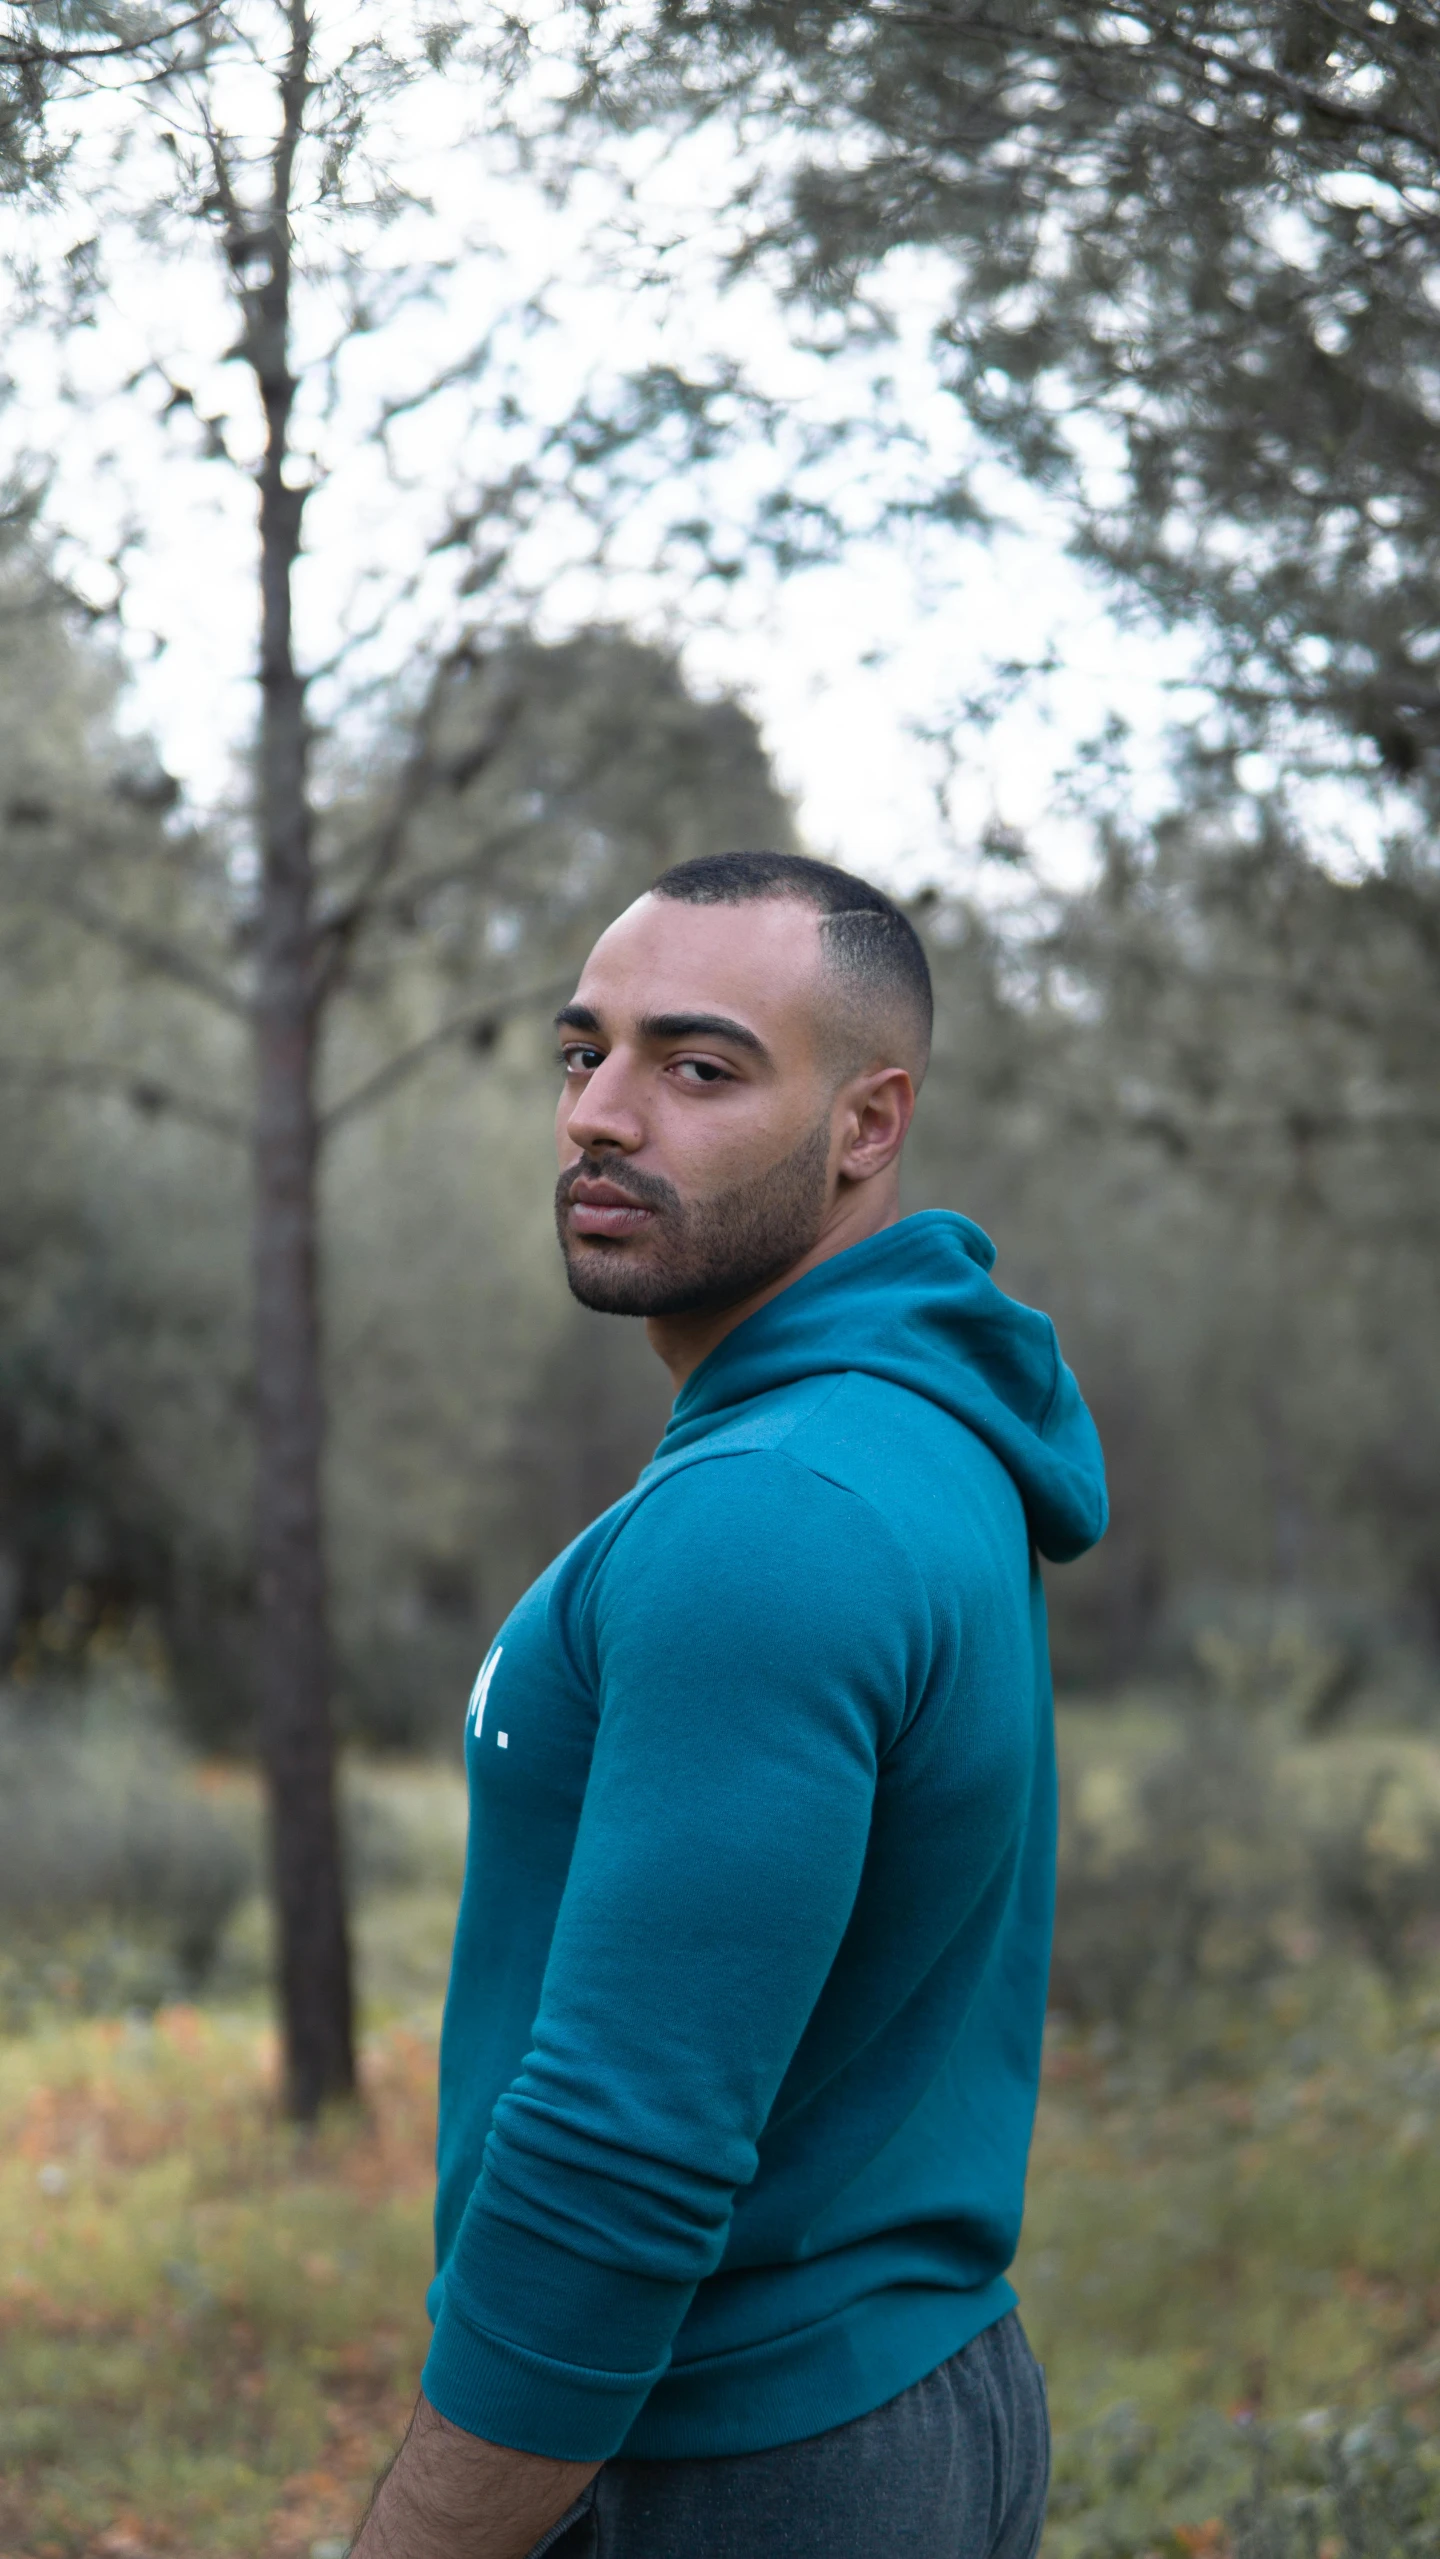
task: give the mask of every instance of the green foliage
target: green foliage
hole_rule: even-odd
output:
[[[1211,2012],[1183,2073],[1173,2066],[1188,2026],[1183,2014],[1161,2024],[1162,2041],[1058,2031],[1052,2040],[1029,2183],[1026,2229],[1015,2277],[1027,2326],[1046,2367],[1059,2446],[1055,2524],[1061,2547],[1191,2548],[1206,2526],[1218,2559],[1224,2521],[1247,2491],[1255,2424],[1285,2428],[1307,2411],[1321,2435],[1339,2432],[1378,2407],[1404,2408],[1433,2437],[1440,2383],[1440,2264],[1436,2255],[1436,1976],[1397,2002],[1352,1960],[1311,1963],[1258,1990],[1237,1986]],[[1280,2479],[1293,2485],[1301,2446],[1290,2436]]]
[[[54,70],[47,58],[45,35],[56,33],[53,23],[46,29],[37,12],[10,7],[0,28],[0,197],[43,186],[52,175],[53,165],[45,134],[45,114],[56,84]]]
[[[97,0],[8,0],[0,16],[0,197],[52,190],[67,155],[50,128],[50,112],[67,89],[128,74],[153,77],[163,64],[172,63],[211,12],[186,0],[152,0],[142,11]]]
[[[1236,2015],[1335,1966],[1366,1962],[1393,1994],[1422,1977],[1440,1953],[1440,1761],[1432,1744],[1375,1734],[1308,1739],[1280,1688],[1240,1703],[1232,1693],[1183,1689],[1142,1717],[1062,1718],[1062,1815],[1052,2008],[1073,2022],[1116,2030],[1183,2074],[1234,2040]]]
[[[121,1676],[77,1699],[12,1691],[0,1699],[0,1906],[6,1946],[0,1961],[0,2010],[9,2028],[46,2009],[150,2008],[199,1988],[211,1970],[226,1923],[256,1880],[252,1843],[194,1790],[188,1766],[157,1721],[154,1701]]]
[[[1058,2443],[1045,2543],[1054,2559],[1136,2559],[1158,2548],[1200,2559],[1313,2559],[1323,2549],[1338,2559],[1428,2559],[1440,2543],[1440,2457],[1434,2444],[1397,2412],[1382,2410],[1349,2424],[1323,2408],[1275,2426],[1259,2423],[1247,2412],[1228,2422],[1219,2412],[1200,2412],[1167,2440],[1142,2421],[1133,2403],[1123,2403]]]
[[[464,1829],[459,1775],[387,1759],[350,1772],[382,1851],[360,1900],[360,1979],[369,2019],[364,2104],[299,2144],[273,2117],[274,2048],[250,2014],[188,2008],[0,2038],[0,2261],[7,2266],[4,2523],[13,2546],[87,2549],[107,2529],[196,2552],[281,2554],[344,2535],[408,2408],[423,2351],[433,2177],[434,2045]],[[1176,2045],[1063,2028],[1051,2037],[1017,2283],[1027,2326],[1046,2365],[1057,2440],[1047,2550],[1062,2559],[1434,2559],[1440,2398],[1440,2101],[1434,1973],[1390,1996],[1352,1955],[1306,1959],[1267,1984],[1228,1983],[1181,2081],[1170,2065]],[[1119,1765],[1138,1779],[1167,1747],[1164,1720],[1125,1704],[1059,1719],[1067,1787]],[[1400,1746],[1343,1735],[1300,1744],[1276,1777],[1294,1800],[1362,1793],[1366,1758]],[[214,1798],[234,1820],[254,1796],[238,1775]]]
[[[423,2352],[433,2178],[433,2041],[399,2031],[371,2039],[365,2058],[365,2103],[300,2144],[276,2121],[267,2040],[255,2023],[176,2008],[147,2021],[67,2027],[0,2046],[0,2242],[7,2271],[0,2508],[9,2547],[89,2551],[102,2533],[215,2554],[293,2553],[334,2535],[343,2549],[370,2480],[404,2425]]]
[[[1107,821],[1094,885],[997,927],[958,899],[928,908],[942,1012],[936,1064],[915,1140],[911,1200],[970,1209],[998,1236],[1002,1282],[1054,1310],[1110,1450],[1116,1522],[1100,1553],[1055,1584],[1055,1633],[1066,1674],[1100,1681],[1181,1651],[1196,1613],[1284,1600],[1317,1615],[1353,1689],[1370,1656],[1440,1631],[1440,1334],[1434,1322],[1438,893],[1420,837],[1368,879],[1327,877],[1277,809],[1235,795],[1229,750],[1278,704],[1423,792],[1430,746],[1434,301],[1420,201],[1436,124],[1431,10],[1300,10],[1270,0],[920,12],[760,1],[720,13],[664,5],[649,23],[598,12],[595,99],[696,112],[738,98],[799,137],[754,201],[767,244],[802,289],[858,314],[892,249],[938,248],[958,279],[939,349],[957,393],[1026,471],[1069,489],[1081,541],[1147,602],[1212,629],[1233,731],[1185,773],[1183,809],[1149,838]],[[358,766],[326,746],[316,851],[323,883],[330,1506],[343,1713],[350,1728],[394,1745],[451,1733],[478,1652],[515,1590],[643,1461],[663,1419],[662,1385],[634,1332],[569,1306],[549,1238],[547,999],[598,925],[674,855],[794,834],[753,724],[733,703],[698,701],[664,654],[601,630],[552,648],[514,630],[418,669]],[[249,990],[251,915],[243,879],[116,727],[111,672],[68,638],[32,558],[14,554],[0,626],[0,1649],[35,1643],[78,1587],[94,1619],[156,1608],[193,1729],[222,1748],[244,1743],[250,1714],[244,1019],[204,997]],[[1098,416],[1116,473],[1102,507],[1085,479]],[[195,970],[168,974],[156,938],[181,932]]]
[[[176,1737],[150,1679],[121,1661],[63,1678],[54,1673],[0,1694],[0,2034],[44,2031],[59,2018],[143,2014],[199,1995],[247,1998],[264,1992],[271,1977],[270,1921],[264,1897],[265,1824],[258,1780],[237,1766],[198,1765]],[[449,1766],[391,1768],[351,1757],[341,1766],[340,1811],[345,1870],[361,1948],[368,2016],[434,2012],[445,1976],[464,1861],[464,1780]]]
[[[1362,1794],[1315,1844],[1315,1891],[1321,1909],[1346,1929],[1385,1978],[1398,1986],[1418,1974],[1440,1945],[1440,1803],[1402,1803],[1396,1819],[1394,1771],[1376,1770]]]
[[[1432,1645],[1439,1625],[1440,1333],[1433,1320],[1440,1024],[1423,902],[1380,877],[1341,882],[1320,873],[1281,825],[1224,799],[1141,840],[1114,829],[1096,882],[1000,932],[978,908],[935,901],[927,919],[940,1008],[936,1056],[912,1141],[912,1201],[963,1205],[997,1236],[1001,1284],[1050,1309],[1102,1428],[1114,1494],[1112,1527],[1101,1549],[1051,1586],[1066,1673],[1099,1678],[1186,1647],[1198,1613],[1212,1627],[1237,1609],[1298,1608],[1344,1688],[1400,1630]]]
[[[556,649],[515,642],[453,664],[417,722],[400,717],[370,770],[338,778],[328,816],[328,891],[345,975],[331,1010],[324,1082],[334,1114],[326,1173],[332,1552],[344,1722],[382,1743],[452,1740],[483,1644],[515,1593],[651,1453],[665,1407],[637,1338],[619,1339],[570,1303],[552,1239],[552,1062],[546,1021],[594,932],[670,858],[742,837],[788,842],[790,823],[749,719],[730,703],[695,700],[663,654],[598,633]],[[0,1011],[0,1654],[46,1657],[146,1608],[157,1614],[190,1729],[213,1748],[243,1747],[251,1732],[246,1191],[244,1026],[154,960],[148,937],[183,926],[196,966],[244,985],[246,905],[215,844],[185,828],[115,728],[106,666],[70,642],[36,588],[34,622],[0,622]]]
[[[1293,1825],[1277,1801],[1273,1770],[1252,1729],[1235,1716],[1194,1706],[1177,1720],[1179,1730],[1140,1771],[1119,1819],[1098,1817],[1082,1801],[1071,1808],[1063,1836],[1051,1995],[1053,2007],[1077,2018],[1159,2026],[1210,1983],[1232,1992],[1273,1974],[1284,1961],[1274,1931],[1303,1897]]]
[[[737,116],[746,258],[823,319],[824,344],[881,345],[918,271],[952,279],[934,341],[935,365],[990,447],[1064,501],[1078,552],[1106,572],[1121,603],[1200,635],[1210,702],[1189,738],[1174,818],[1147,835],[1131,824],[1103,741],[1077,782],[1099,832],[1097,879],[1079,895],[1040,894],[998,931],[991,903],[932,907],[941,1039],[914,1146],[912,1199],[968,1207],[998,1236],[1002,1283],[1052,1309],[1102,1425],[1117,1499],[1107,1543],[1054,1589],[1056,1635],[1068,1670],[1102,1679],[1180,1642],[1198,1599],[1257,1603],[1269,1592],[1434,1644],[1440,1625],[1440,1392],[1434,1300],[1440,917],[1432,828],[1440,728],[1433,472],[1440,337],[1430,206],[1440,157],[1440,49],[1431,1],[1139,0],[1134,7],[855,8],[849,0],[749,0],[722,12],[662,0],[644,17],[599,9],[589,102],[627,119]],[[1291,777],[1324,771],[1383,785],[1390,839],[1369,875],[1335,877],[1286,815]],[[1273,751],[1259,800],[1235,787],[1257,742]],[[1354,800],[1330,793],[1324,811],[1343,827]],[[974,489],[933,491],[942,515]]]
[[[1353,1705],[1378,1657],[1440,1628],[1440,1337],[1433,1320],[1436,1006],[1415,904],[1390,881],[1326,879],[1282,828],[1222,799],[1143,843],[1113,834],[1096,884],[1003,931],[958,900],[924,908],[941,1007],[935,1061],[912,1143],[909,1202],[963,1207],[998,1237],[1002,1284],[1053,1311],[1110,1453],[1115,1525],[1097,1555],[1055,1580],[1051,1603],[1064,1675],[1101,1681],[1184,1650],[1198,1611],[1211,1628],[1276,1593],[1301,1613]],[[790,840],[754,730],[731,705],[694,702],[658,655],[599,635],[554,651],[522,644],[449,671],[422,785],[403,759],[407,725],[331,805],[337,916],[403,805],[406,850],[360,932],[331,1021],[325,1088],[336,1112],[326,1172],[331,1541],[345,1723],[389,1746],[452,1736],[487,1636],[532,1573],[634,1476],[664,1426],[664,1382],[637,1329],[584,1314],[568,1300],[551,1233],[552,1064],[544,1017],[590,934],[672,854],[745,839]],[[192,1730],[214,1748],[242,1746],[250,1724],[245,1157],[210,1124],[246,1107],[239,1026],[54,905],[75,845],[91,844],[81,884],[137,931],[193,902],[197,946],[227,967],[245,930],[216,854],[163,810],[112,729],[105,671],[43,615],[13,659],[0,754],[10,805],[52,810],[49,834],[11,816],[0,927],[0,1646],[73,1645],[140,1608],[156,1610]]]
[[[938,251],[954,266],[954,296],[936,334],[937,367],[976,423],[1031,479],[1067,492],[1078,549],[1164,618],[1209,632],[1214,680],[1239,733],[1301,734],[1319,755],[1413,784],[1428,803],[1440,737],[1440,671],[1432,601],[1440,558],[1431,476],[1440,326],[1429,206],[1440,167],[1440,53],[1433,1],[1127,0],[1125,8],[999,0],[980,8],[855,7],[852,0],[757,0],[720,12],[662,0],[641,36],[619,25],[596,82],[621,114],[731,110],[768,120],[787,145],[745,183],[754,256],[779,262],[785,286],[873,334],[896,250]]]
[[[465,1859],[467,1811],[463,1773],[451,1760],[406,1761],[389,1752],[381,1759],[344,1758],[340,1772],[341,1829],[351,1923],[363,2018],[368,2027],[404,2021],[430,2034],[438,2030]],[[273,1914],[258,1890],[238,1908],[225,1931],[205,1993],[212,2002],[248,2003],[266,1992],[273,1975]],[[240,1835],[258,1844],[262,1836],[259,1785],[249,1772],[234,1767],[223,1774],[212,1765],[204,1771],[206,1784]]]

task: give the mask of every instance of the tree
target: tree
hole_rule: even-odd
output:
[[[64,159],[47,130],[49,109],[78,83],[156,78],[185,58],[189,39],[215,14],[215,0],[163,0],[148,7],[46,4],[46,0],[5,0],[0,10],[0,195],[53,187]]]
[[[686,445],[713,442],[712,388],[662,372],[537,427],[530,457],[517,463],[508,384],[487,391],[498,469],[440,498],[430,551],[391,581],[387,600],[415,629],[402,756],[388,767],[361,823],[346,775],[362,729],[330,742],[320,808],[314,682],[323,673],[330,704],[366,704],[374,736],[378,676],[364,655],[386,613],[361,614],[318,669],[296,647],[293,599],[310,510],[325,478],[323,401],[348,348],[435,289],[435,267],[379,258],[377,245],[408,200],[386,165],[387,119],[400,99],[464,72],[497,120],[526,51],[523,28],[498,14],[487,33],[324,20],[301,0],[243,0],[196,23],[183,53],[163,63],[119,135],[86,262],[93,306],[119,239],[144,256],[182,256],[197,232],[217,249],[238,330],[226,359],[248,374],[258,425],[247,451],[244,417],[205,415],[184,381],[165,381],[165,416],[192,426],[200,450],[254,480],[260,710],[253,760],[253,851],[189,839],[196,870],[175,917],[92,836],[11,844],[23,890],[229,1020],[251,1045],[252,1145],[256,1575],[261,1736],[271,1805],[289,2108],[303,2119],[354,2082],[350,1979],[334,1807],[331,1657],[322,1498],[324,1419],[318,1259],[321,1114],[339,1126],[453,1043],[491,1038],[506,1013],[547,997],[496,944],[463,1002],[329,1104],[321,1091],[324,1026],[337,995],[376,969],[405,914],[500,876],[504,844],[536,847],[541,830],[523,817],[446,852],[439,880],[425,872],[423,812],[449,800],[456,810],[524,728],[544,661],[493,641],[526,599],[505,573],[517,532],[563,495],[602,544],[616,479],[673,473]],[[382,399],[373,427],[379,448],[438,401],[484,381],[493,350],[482,340]],[[540,876],[511,888],[513,952],[529,955],[522,926],[554,888]],[[157,1085],[156,1105],[195,1112],[195,1098]],[[130,392],[153,398],[154,368],[138,368]],[[592,738],[591,783],[615,744]],[[311,413],[300,432],[296,400],[308,387]]]
[[[835,0],[760,0],[718,13],[660,0],[644,43],[626,18],[596,60],[595,87],[621,112],[711,113],[738,106],[792,146],[773,155],[776,175],[749,179],[749,256],[772,262],[785,288],[873,329],[886,308],[885,260],[898,248],[938,252],[955,266],[955,287],[936,337],[936,362],[978,426],[1025,473],[1068,493],[1078,549],[1156,615],[1209,633],[1213,686],[1233,717],[1229,745],[1269,734],[1325,763],[1406,783],[1430,807],[1440,747],[1440,520],[1434,484],[1440,307],[1435,295],[1440,144],[1440,10],[1423,0],[1126,0],[1123,7],[947,0],[859,9]]]
[[[554,1067],[544,1009],[475,1019],[476,998],[560,978],[598,927],[672,858],[790,834],[751,721],[732,702],[696,700],[664,653],[595,632],[552,647],[516,638],[450,700],[443,771],[415,812],[412,850],[327,1009],[321,1095],[329,1533],[338,1715],[342,1731],[369,1743],[450,1744],[464,1690],[500,1616],[568,1533],[625,1487],[662,1427],[642,1349],[572,1306],[550,1238]],[[182,1725],[204,1747],[232,1753],[253,1743],[253,1566],[245,1524],[250,1410],[245,1264],[249,1078],[246,1027],[59,910],[49,888],[75,843],[92,896],[208,948],[202,899],[234,912],[220,848],[181,828],[144,742],[123,733],[124,695],[104,651],[73,635],[38,581],[22,619],[18,565],[0,594],[0,1671],[42,1624],[159,1621]],[[364,848],[414,740],[399,705],[383,748],[325,813],[324,857]],[[489,697],[506,680],[523,694],[504,752],[451,788],[461,753],[484,731]],[[38,894],[22,894],[40,833],[49,844]]]
[[[488,1341],[471,1348],[482,1292],[471,1235],[448,1270],[412,1243],[400,1269],[383,1239],[406,1202],[424,1201],[421,1230],[460,1246],[456,1211],[475,1158],[488,1168],[478,1219],[515,1216],[509,1136],[475,1131],[469,1084],[508,1021],[563,993],[596,926],[678,854],[757,836],[787,841],[789,823],[749,720],[731,704],[696,702],[664,654],[597,633],[551,648],[525,640],[452,653],[427,699],[423,740],[402,705],[367,763],[326,806],[318,866],[346,954],[315,1008],[310,1168],[341,1151],[329,1177],[342,1329],[369,1341],[365,1386],[348,1391],[338,1454],[348,1678],[373,1733],[414,1730],[416,1693],[439,1668],[452,1690],[459,1667],[411,1621],[399,1664],[369,1575],[400,1583],[416,1555],[465,1573],[476,1518],[498,1520],[467,1479],[510,1420],[485,1364],[508,1338],[492,1311]],[[53,597],[37,582],[21,655],[18,611],[9,620],[13,732],[0,737],[0,973],[9,987],[0,1083],[48,1143],[19,1145],[8,1181],[0,1315],[0,1441],[14,1416],[32,1449],[27,1480],[77,1531],[53,1558],[67,1580],[83,1547],[98,1599],[134,1588],[159,1603],[184,1677],[192,1654],[210,1686],[224,1667],[224,1616],[249,1621],[245,1575],[227,1540],[235,1411],[232,1180],[195,1148],[251,1144],[249,902],[237,896],[215,838],[167,826],[165,779],[119,739],[97,764],[93,740],[109,687],[104,668],[66,655]],[[430,1140],[412,1114],[402,1183],[365,1132],[425,1072]],[[293,1787],[283,1732],[277,1749],[272,1663],[261,1651],[258,1683],[272,1794]],[[314,1792],[279,1830],[279,1862],[315,1814]],[[385,1399],[386,1350],[410,1368],[398,1409]],[[548,1201],[543,1132],[528,1104],[521,1117]],[[115,1107],[133,1111],[141,1133],[116,1163]],[[0,1579],[27,1564],[0,1518]],[[318,1544],[322,1449],[306,1442]],[[305,1908],[290,1903],[301,1963],[311,1949]],[[477,1426],[460,1435],[447,1416],[460,1394]],[[314,1355],[318,1389],[318,1270],[311,1260]],[[447,1059],[471,1061],[460,1081],[434,1082]],[[334,1668],[327,1656],[322,1697],[327,1742]],[[414,1481],[425,1481],[430,1519],[416,1514]],[[462,1610],[461,1650],[478,1631]],[[169,1173],[155,1154],[169,1128]],[[54,1320],[70,1304],[79,1332]]]
[[[1372,1178],[1395,1210],[1415,1212],[1432,1181],[1437,1126],[1422,1097],[1440,1087],[1440,607],[1440,520],[1435,477],[1440,361],[1440,14],[1432,0],[1141,0],[1039,8],[1027,0],[750,1],[720,13],[660,0],[648,16],[598,11],[587,101],[623,119],[736,117],[748,139],[732,206],[745,225],[739,261],[768,271],[791,304],[826,316],[825,344],[884,343],[918,253],[947,279],[933,358],[983,444],[1067,504],[1075,551],[1107,576],[1122,610],[1197,634],[1209,704],[1182,742],[1180,819],[1153,842],[1138,837],[1096,754],[1088,799],[1107,853],[1096,903],[1061,904],[1071,980],[1100,1014],[1116,1073],[1088,1086],[1089,1145],[1181,1149],[1218,1213],[1263,1166],[1272,1190],[1323,1197],[1335,1219]],[[1375,875],[1353,893],[1326,872],[1322,827]],[[978,504],[974,487],[935,486],[934,511]],[[1412,1580],[1435,1588],[1433,1535]],[[1025,931],[1011,968],[1041,965]],[[1242,1041],[1230,1009],[1249,979]]]
[[[1057,1655],[1064,1677],[1106,1684],[1176,1653],[1197,1621],[1288,1609],[1357,1661],[1403,1632],[1432,1648],[1440,1631],[1434,1523],[1440,1492],[1440,1333],[1432,1320],[1436,1255],[1434,1005],[1429,966],[1383,873],[1336,880],[1315,864],[1276,808],[1256,817],[1242,797],[1217,794],[1146,835],[1110,828],[1094,882],[1031,907],[1023,923],[958,899],[933,901],[928,922],[937,994],[937,1046],[912,1145],[916,1202],[962,1206],[999,1239],[1001,1284],[1052,1309],[1101,1426],[1113,1490],[1112,1526],[1100,1550],[1054,1588]]]

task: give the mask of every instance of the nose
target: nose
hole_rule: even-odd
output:
[[[627,1155],[639,1151],[645,1135],[629,1093],[625,1062],[619,1052],[612,1049],[575,1094],[567,1111],[562,1111],[562,1122],[567,1138],[582,1153],[593,1154],[611,1150]]]

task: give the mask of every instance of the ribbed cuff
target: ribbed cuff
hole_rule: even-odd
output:
[[[602,2462],[618,2449],[669,2359],[642,2373],[612,2372],[561,2362],[483,2332],[469,2323],[446,2297],[442,2301],[422,2379],[423,2393],[440,2414],[466,2431],[509,2448],[562,2460]]]
[[[597,2260],[499,2212],[483,2178],[468,2206],[444,2273],[425,2385],[426,2395],[452,2422],[489,2439],[559,2458],[604,2460],[617,2448],[654,2383],[667,2368],[674,2338],[693,2297],[696,2285]],[[606,2354],[608,2369],[592,2368],[587,2357],[598,2348]]]

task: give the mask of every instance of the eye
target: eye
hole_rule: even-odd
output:
[[[688,1058],[675,1061],[674,1072],[683,1080],[704,1086],[734,1079],[728,1070],[713,1060],[694,1058]]]
[[[560,1058],[567,1074],[582,1075],[592,1073],[602,1061],[604,1053],[592,1045],[572,1042],[561,1047]]]

